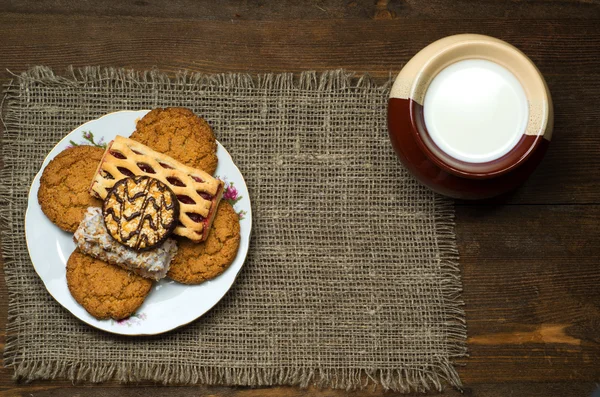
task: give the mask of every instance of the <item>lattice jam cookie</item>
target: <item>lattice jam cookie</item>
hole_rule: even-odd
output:
[[[90,187],[90,192],[93,196],[105,199],[115,183],[124,178],[143,175],[152,177],[166,184],[176,195],[180,205],[179,221],[173,233],[188,238],[196,243],[206,240],[218,206],[223,193],[223,182],[202,171],[184,165],[168,156],[157,152],[138,142],[118,135],[114,141],[110,142],[98,167],[97,171]]]

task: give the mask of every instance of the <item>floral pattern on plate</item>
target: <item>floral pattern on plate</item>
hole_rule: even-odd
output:
[[[112,324],[115,324],[121,326],[125,326],[130,327],[138,325],[141,325],[143,321],[147,319],[147,314],[142,312],[134,314],[127,318],[120,320],[111,320]]]
[[[82,131],[82,136],[83,142],[77,143],[73,140],[69,140],[70,145],[67,148],[84,145],[89,145],[99,147],[106,150],[107,144],[105,141],[104,137],[100,137],[97,143],[95,140],[94,135],[91,131]]]
[[[41,174],[46,166],[56,155],[70,146],[91,145],[103,148],[117,135],[128,136],[135,130],[136,121],[146,114],[148,110],[138,111],[118,111],[88,122],[72,131],[52,149],[44,161],[32,184],[28,198],[28,206],[25,218],[25,227],[27,244],[32,263],[47,290],[56,300],[76,317],[94,327],[112,333],[126,335],[156,335],[176,328],[196,320],[214,306],[230,289],[243,265],[249,248],[252,223],[252,213],[248,190],[242,175],[227,150],[217,141],[217,154],[219,162],[216,174],[227,178],[224,199],[231,203],[244,220],[240,222],[241,234],[240,247],[236,259],[224,273],[209,282],[193,286],[179,284],[165,278],[157,283],[135,315],[121,321],[97,320],[88,313],[76,302],[70,293],[66,284],[66,261],[75,248],[72,235],[63,232],[50,222],[42,212],[37,200]]]
[[[236,208],[236,205],[243,197],[239,192],[237,188],[234,186],[234,182],[228,181],[226,177],[215,176],[216,178],[221,179],[225,185],[222,199],[232,205],[238,214],[240,221],[245,219],[246,212],[245,210]]]

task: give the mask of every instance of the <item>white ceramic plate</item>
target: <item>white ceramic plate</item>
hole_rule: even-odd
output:
[[[244,262],[248,251],[252,220],[251,207],[248,191],[243,177],[229,154],[222,145],[218,144],[217,156],[219,161],[216,175],[226,183],[225,199],[229,200],[240,215],[241,237],[240,245],[236,259],[224,273],[216,278],[196,286],[187,286],[166,279],[154,284],[153,289],[143,304],[133,316],[128,319],[120,321],[107,320],[99,321],[85,311],[74,299],[69,292],[66,281],[66,263],[75,246],[71,234],[63,231],[49,221],[40,208],[37,197],[42,171],[55,156],[72,144],[85,144],[109,142],[117,135],[128,137],[135,129],[136,120],[144,116],[149,110],[121,111],[108,114],[100,118],[86,123],[72,131],[54,147],[44,161],[40,170],[34,179],[29,194],[25,221],[27,245],[33,265],[51,295],[63,306],[79,319],[92,326],[113,333],[127,335],[149,335],[162,333],[192,322],[210,310],[230,289]]]

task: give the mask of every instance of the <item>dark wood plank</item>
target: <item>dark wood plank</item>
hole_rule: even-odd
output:
[[[465,383],[493,381],[500,382],[543,380],[563,381],[600,379],[600,268],[600,206],[469,206],[457,208],[457,234],[462,270],[468,327],[470,357],[463,362],[467,365],[459,371]]]
[[[99,65],[147,69],[155,66],[171,74],[182,68],[206,72],[246,71],[250,72],[323,70],[341,67],[361,73],[366,71],[380,81],[396,74],[405,62],[424,45],[445,35],[469,31],[488,34],[507,40],[527,53],[546,76],[555,101],[556,119],[555,137],[545,161],[524,187],[495,203],[514,204],[600,204],[600,58],[597,53],[600,46],[600,3],[595,0],[548,1],[544,0],[438,0],[368,1],[320,0],[302,3],[286,0],[274,3],[257,3],[241,1],[175,0],[166,7],[156,0],[90,2],[24,0],[18,3],[2,0],[0,4],[0,50],[3,55],[0,79],[11,78],[4,68],[17,72],[42,63],[62,72],[67,66]],[[466,387],[465,393],[447,389],[447,396],[590,396],[600,378],[600,299],[599,237],[600,205],[477,205],[458,203],[457,224],[469,333],[470,357],[459,370]],[[341,396],[345,391],[288,388],[162,387],[146,383],[138,385],[74,385],[64,380],[14,384],[10,371],[0,368],[0,396],[44,396],[83,395],[98,396],[185,395],[262,396],[296,395]],[[7,294],[4,279],[0,277],[0,330],[6,329]],[[380,390],[352,393],[357,396],[380,395]]]
[[[487,0],[474,2],[469,0],[429,0],[425,2],[418,0],[391,1],[385,0],[315,0],[300,2],[292,0],[250,2],[237,0],[219,1],[218,6],[212,0],[172,0],[166,7],[164,2],[157,0],[114,0],[99,2],[89,1],[68,1],[56,0],[50,1],[22,0],[18,2],[3,0],[0,4],[0,8],[6,11],[23,13],[107,16],[129,16],[162,17],[208,20],[229,21],[233,19],[253,20],[326,19],[342,18],[347,19],[405,19],[428,18],[453,19],[494,18],[532,18],[536,19],[559,18],[596,18],[600,16],[600,4],[594,1],[584,0],[560,1],[528,0]]]
[[[577,75],[582,78],[588,75],[598,76],[599,61],[596,50],[600,44],[599,24],[592,20],[522,20],[518,19],[496,20],[396,20],[386,21],[364,20],[295,21],[251,21],[235,20],[226,25],[221,21],[202,21],[158,18],[98,17],[52,15],[34,15],[2,13],[0,17],[2,38],[3,66],[15,70],[41,63],[60,68],[72,63],[77,66],[94,64],[131,67],[145,69],[158,65],[165,71],[174,72],[183,68],[198,69],[206,72],[247,71],[295,72],[309,69],[322,70],[342,67],[384,78],[396,74],[406,61],[424,46],[444,36],[471,31],[487,34],[509,41],[529,55],[546,75]]]
[[[424,45],[445,35],[467,31],[478,31],[508,40],[529,54],[545,74],[554,97],[556,114],[554,139],[548,154],[538,170],[523,188],[503,201],[528,204],[600,203],[600,173],[594,170],[600,169],[600,59],[597,52],[600,47],[600,27],[597,22],[589,20],[565,20],[421,21],[417,20],[395,21],[349,20],[309,21],[234,21],[226,25],[221,21],[196,21],[171,19],[29,15],[0,13],[0,52],[4,55],[0,70],[8,69],[17,72],[42,63],[63,72],[68,65],[95,65],[147,69],[157,66],[169,73],[184,69],[208,72],[243,71],[247,72],[321,70],[343,67],[360,73],[367,72],[381,80],[395,75],[404,63]],[[0,78],[9,79],[10,75],[4,70]]]
[[[141,387],[129,386],[121,388],[117,391],[114,387],[96,386],[63,385],[57,386],[53,383],[46,386],[34,385],[24,385],[10,388],[0,389],[0,397],[13,397],[17,396],[28,397],[82,396],[91,397],[112,397],[116,395],[123,397],[156,397],[160,396],[179,397],[213,397],[217,396],[226,397],[297,397],[309,395],[315,397],[335,397],[339,396],[368,397],[384,395],[388,397],[417,397],[425,394],[404,394],[387,392],[383,394],[381,390],[364,390],[349,392],[338,390],[322,390],[313,388],[306,390],[295,388],[264,388],[258,389],[215,387],[208,388],[200,386],[186,387]],[[497,397],[516,396],[539,397],[559,396],[564,397],[590,397],[599,386],[591,382],[577,383],[515,383],[510,384],[494,383],[481,384],[475,389],[467,388],[462,392],[455,390],[447,390],[442,394],[446,397]],[[440,395],[432,392],[426,395]]]

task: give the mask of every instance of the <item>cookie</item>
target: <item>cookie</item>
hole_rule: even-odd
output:
[[[106,228],[101,208],[90,207],[79,227],[73,236],[73,240],[81,252],[106,262],[117,265],[146,278],[150,278],[157,281],[165,277],[171,261],[177,250],[177,245],[175,239],[167,238],[165,242],[151,250],[137,252],[121,244],[111,237]]]
[[[179,201],[180,211],[179,222],[175,229],[174,234],[186,237],[197,242],[206,240],[218,205],[223,195],[224,183],[201,170],[189,167],[166,155],[155,151],[147,146],[128,138],[117,136],[109,144],[90,188],[90,194],[100,198],[105,199],[115,183],[124,178],[145,175],[159,180],[170,188],[176,194]]]
[[[151,111],[137,122],[136,130],[130,138],[171,157],[190,167],[200,169],[212,175],[216,170],[218,162],[216,154],[217,146],[213,130],[205,120],[195,115],[191,110],[184,108],[158,108]]]
[[[87,255],[76,249],[68,259],[66,277],[69,290],[74,298],[86,311],[99,320],[112,318],[118,320],[131,316],[141,306],[152,287],[152,281],[110,264]]]
[[[235,259],[240,244],[240,233],[239,216],[228,202],[221,202],[219,206],[207,240],[199,244],[183,239],[178,241],[179,246],[177,253],[173,259],[167,276],[175,281],[186,284],[198,284],[211,279],[223,273]]]
[[[167,185],[156,179],[146,176],[124,178],[115,183],[104,200],[103,209],[104,221],[109,234],[117,241],[135,250],[148,250],[164,242],[169,235],[173,233],[179,219],[179,202],[175,194]]]
[[[40,180],[40,187],[38,191],[38,201],[44,214],[58,227],[68,232],[74,233],[89,206],[101,207],[103,202],[89,195],[88,189],[104,153],[103,148],[82,145],[67,149],[57,155],[47,166],[44,170]]]

